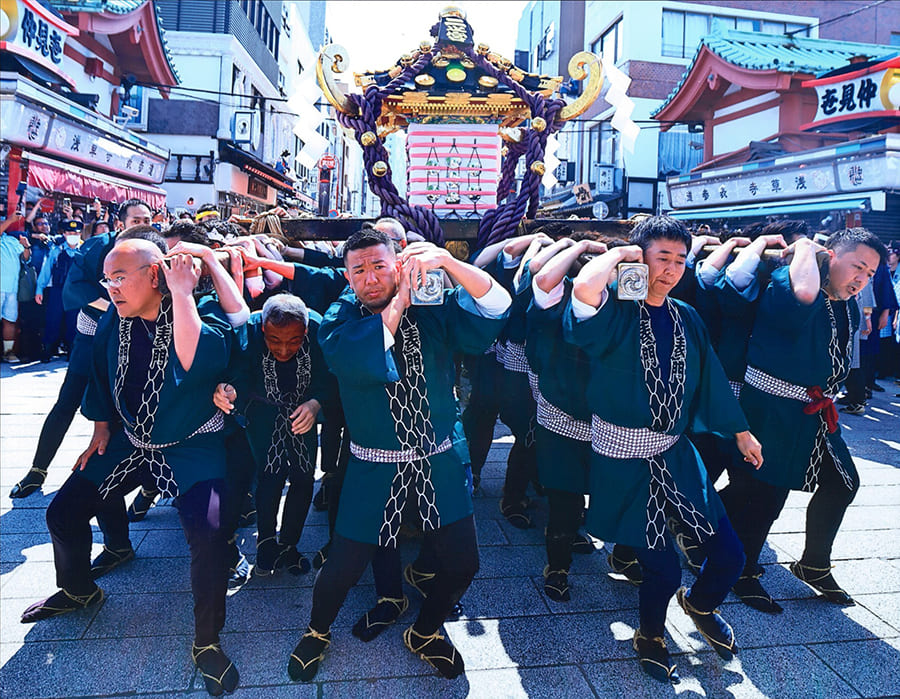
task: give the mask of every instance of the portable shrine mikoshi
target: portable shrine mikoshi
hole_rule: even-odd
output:
[[[446,240],[467,240],[479,247],[507,238],[520,229],[530,230],[560,219],[533,219],[538,209],[540,183],[546,172],[544,159],[548,139],[569,120],[581,115],[599,96],[604,79],[600,59],[590,52],[578,52],[567,66],[571,79],[584,81],[580,95],[569,104],[558,95],[564,78],[533,74],[495,53],[486,44],[474,42],[473,31],[461,9],[448,6],[431,29],[432,40],[423,42],[386,71],[354,74],[361,93],[348,93],[337,78],[348,66],[348,51],[334,43],[321,50],[316,67],[319,84],[348,138],[352,138],[361,146],[369,188],[380,198],[382,215],[395,217],[428,240],[441,244]],[[282,221],[284,233],[294,239],[343,239],[359,227],[361,219],[325,219],[295,218]],[[407,198],[397,189],[384,139],[401,128],[407,132]],[[575,230],[595,230],[624,238],[634,222],[571,220]],[[516,170],[522,162],[523,175],[517,190]]]

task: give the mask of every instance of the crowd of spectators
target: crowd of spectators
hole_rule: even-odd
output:
[[[50,198],[40,198],[26,212],[17,212],[0,223],[2,298],[3,361],[11,363],[38,361],[48,362],[57,357],[67,358],[75,330],[76,310],[65,311],[62,302],[62,290],[74,253],[85,240],[124,228],[124,219],[121,215],[127,204],[106,206],[97,198],[89,207],[73,206],[67,197],[52,213],[45,213],[52,203]],[[180,208],[173,211],[163,208],[151,213],[148,223],[163,233],[186,223],[197,226],[200,233],[190,236],[196,242],[217,247],[243,239],[245,244],[252,244],[251,229],[265,231],[264,240],[255,246],[265,256],[292,261],[302,261],[303,253],[298,243],[291,243],[282,235],[279,220],[289,212],[279,207],[261,214],[250,210],[241,218],[234,216],[225,221],[214,204],[206,204],[193,212]],[[317,242],[306,244],[329,258],[334,251],[331,243]],[[264,293],[259,305],[271,294]]]

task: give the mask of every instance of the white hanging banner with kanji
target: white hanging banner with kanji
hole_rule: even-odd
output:
[[[428,208],[440,218],[479,218],[488,210],[497,207],[496,195],[501,163],[501,142],[497,125],[465,124],[409,124],[407,140],[408,176],[408,199],[411,204]]]

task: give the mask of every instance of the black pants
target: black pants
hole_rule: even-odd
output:
[[[466,355],[463,361],[469,377],[471,388],[470,398],[461,418],[469,450],[473,475],[480,476],[493,440],[494,429],[499,413],[499,403],[500,393],[499,378],[505,369],[497,362],[495,354]]]
[[[500,407],[500,419],[510,428],[515,440],[508,456],[506,473],[503,492],[505,502],[512,503],[524,500],[529,482],[537,480],[537,455],[534,437],[536,406],[530,387],[527,374],[502,369],[502,393]]]
[[[568,570],[572,560],[572,543],[579,527],[584,506],[584,495],[548,488],[546,492],[548,499],[549,511],[548,522],[546,530],[546,547],[548,563],[550,570]]]
[[[851,368],[845,382],[846,394],[846,398],[849,404],[854,405],[866,404],[866,395],[865,391],[866,387],[864,372],[861,368]]]
[[[425,534],[426,541],[436,555],[438,564],[433,586],[423,604],[415,626],[417,633],[428,635],[435,633],[466,590],[477,572],[479,564],[474,519],[471,515],[463,519]],[[357,582],[379,547],[375,544],[360,543],[343,537],[336,533],[333,537],[328,559],[319,572],[314,586],[310,626],[317,631],[324,633],[331,627],[349,591]]]
[[[702,612],[712,611],[724,600],[732,586],[739,576],[744,563],[744,557],[740,542],[728,519],[723,517],[715,534],[701,546],[705,560],[700,573],[686,596],[693,607]],[[667,534],[665,550],[634,549],[641,566],[643,577],[639,590],[640,630],[649,637],[663,636],[667,609],[669,602],[681,584],[682,573],[678,554]]]
[[[900,377],[900,347],[895,338],[894,333],[889,337],[884,337],[880,338],[880,347],[878,367],[878,374],[880,378]]]
[[[47,469],[55,456],[73,419],[80,405],[89,380],[88,375],[74,372],[68,369],[55,404],[44,420],[33,461],[33,467],[43,470]]]
[[[62,288],[51,286],[45,290],[43,304],[46,310],[43,338],[44,351],[45,355],[58,346],[63,340],[70,351],[76,330],[76,321],[79,310],[65,311],[63,307],[62,294]]]
[[[747,560],[744,574],[756,574],[759,556],[772,525],[782,511],[790,489],[771,485],[755,478],[748,470],[734,469],[731,483],[720,494],[734,528],[743,544]],[[801,560],[803,564],[816,567],[830,566],[832,546],[847,508],[853,500],[859,487],[858,477],[854,478],[852,488],[847,487],[830,458],[826,457],[825,462],[821,465],[818,486],[807,508],[805,549]]]
[[[249,495],[252,491],[256,468],[255,462],[244,430],[235,424],[228,424],[233,419],[226,417],[226,434],[224,438],[226,447],[226,480],[228,484],[225,502],[222,513],[224,531],[229,542],[227,560],[229,568],[234,568],[240,560],[241,553],[237,541],[236,532],[244,506]],[[147,489],[156,491],[155,484]]]
[[[226,538],[222,527],[221,510],[224,493],[224,481],[217,479],[199,483],[175,500],[191,556],[191,583],[194,600],[195,640],[196,645],[206,645],[217,642],[225,619],[226,575]],[[75,472],[66,481],[47,508],[47,522],[53,545],[57,585],[74,595],[88,595],[95,589],[90,570],[91,536],[90,517],[103,514],[107,521],[114,521],[120,538],[124,530],[125,540],[106,543],[111,548],[130,548],[123,496],[115,493],[109,501],[102,499],[95,483]],[[126,493],[141,483],[140,468],[120,486],[121,493]]]
[[[876,370],[880,355],[877,351],[880,345],[875,344],[876,352],[867,354],[860,353],[860,369],[862,373],[866,388],[871,390],[876,382]]]
[[[298,469],[289,476],[290,483],[283,507],[279,540],[283,544],[297,546],[301,536],[312,498],[313,482],[313,473],[301,474]],[[287,474],[276,475],[263,470],[259,473],[256,494],[258,542],[275,537],[278,511],[284,486],[288,478]]]
[[[731,465],[738,453],[733,439],[726,439],[710,433],[692,433],[688,437],[697,450],[706,469],[710,483],[715,483],[726,469],[730,474],[732,470]]]

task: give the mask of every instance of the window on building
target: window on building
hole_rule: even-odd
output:
[[[617,63],[623,54],[623,24],[621,17],[612,25],[597,39],[591,45],[591,50],[605,62]]]
[[[810,28],[807,24],[708,14],[664,9],[662,20],[662,55],[683,58],[691,58],[703,37],[709,34],[733,29],[760,32],[768,34],[784,34],[790,32],[795,36],[809,36]]]
[[[703,152],[703,141],[704,135],[700,133],[690,133],[686,125],[679,125],[659,134],[658,147],[658,177],[668,177],[687,173],[702,162]]]
[[[600,130],[599,148],[597,158],[597,162],[602,164],[620,166],[620,141],[619,132],[612,127],[609,121],[601,123]]]
[[[891,32],[890,39],[890,46],[900,46],[900,32]]]

